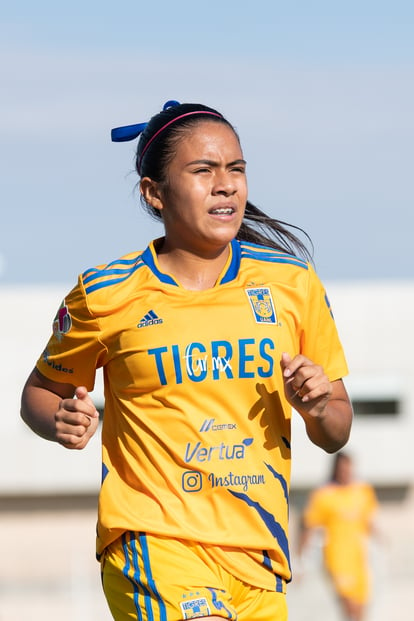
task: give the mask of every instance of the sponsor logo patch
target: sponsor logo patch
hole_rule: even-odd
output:
[[[69,332],[72,326],[72,320],[68,308],[65,303],[64,299],[54,319],[53,324],[53,333],[59,342],[62,340],[63,336]]]
[[[201,432],[215,431],[230,430],[235,430],[237,427],[236,423],[215,424],[215,418],[211,418],[209,419],[205,419],[199,430]]]
[[[199,492],[202,488],[202,476],[200,472],[196,471],[185,471],[182,476],[182,487],[185,492]]]
[[[138,328],[141,328],[153,325],[163,324],[163,320],[160,318],[158,316],[153,310],[150,310],[149,312],[144,315],[137,325]]]

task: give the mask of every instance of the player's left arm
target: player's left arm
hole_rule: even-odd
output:
[[[296,355],[293,359],[285,352],[281,359],[281,364],[286,398],[292,406],[302,417],[305,423],[307,433],[311,441],[329,453],[334,453],[345,445],[349,438],[353,416],[352,406],[345,387],[341,379],[331,382],[325,373],[323,368],[302,355]]]

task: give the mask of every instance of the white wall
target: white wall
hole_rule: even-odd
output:
[[[414,437],[414,282],[371,282],[325,283],[343,345],[346,353],[350,372],[345,382],[351,398],[400,398],[402,405],[401,414],[395,417],[356,417],[347,449],[356,459],[357,471],[360,476],[380,485],[407,484],[414,482],[414,460],[412,456],[412,441]],[[323,480],[329,470],[330,459],[306,441],[301,421],[295,421],[293,429],[298,439],[293,469],[292,483],[311,485],[318,479]]]
[[[42,352],[51,332],[52,321],[61,301],[69,288],[60,285],[52,287],[28,287],[0,288],[0,330],[2,351],[0,376],[3,411],[2,423],[3,439],[0,455],[0,494],[5,495],[40,493],[71,493],[90,492],[99,488],[101,465],[99,437],[95,436],[85,451],[69,451],[54,443],[43,440],[34,434],[20,419],[20,397],[23,386],[38,357]]]

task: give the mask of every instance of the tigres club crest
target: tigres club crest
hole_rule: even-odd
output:
[[[270,289],[269,287],[256,287],[254,288],[249,288],[245,290],[249,300],[255,319],[257,323],[276,324],[277,320],[276,313]]]
[[[54,319],[53,324],[53,333],[59,341],[62,339],[63,335],[69,332],[71,328],[72,324],[72,320],[67,307],[64,299]]]
[[[180,603],[180,605],[184,620],[185,619],[194,619],[200,617],[205,617],[210,616],[210,608],[207,599],[204,597],[199,597],[194,599],[188,600]]]

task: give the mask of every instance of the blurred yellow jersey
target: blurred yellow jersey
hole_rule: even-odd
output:
[[[307,527],[320,527],[324,529],[325,540],[324,549],[324,558],[326,566],[333,580],[338,593],[358,603],[367,603],[370,583],[366,544],[366,540],[372,525],[372,519],[377,507],[377,502],[374,490],[371,486],[365,483],[356,482],[345,485],[329,484],[317,490],[311,495],[310,502],[304,513],[304,522]]]
[[[125,531],[139,531],[220,546],[226,566],[251,584],[268,588],[276,575],[290,580],[288,540],[288,494],[290,478],[290,430],[291,408],[285,399],[280,364],[282,351],[294,356],[300,352],[322,366],[332,382],[347,374],[347,367],[324,289],[310,264],[295,257],[272,249],[234,240],[230,245],[229,258],[214,288],[190,292],[159,268],[154,242],[143,252],[127,255],[117,261],[86,271],[63,302],[55,318],[53,335],[38,362],[38,370],[50,379],[93,388],[96,367],[104,367],[105,407],[102,433],[102,483],[99,504],[97,555]],[[239,559],[242,548],[267,573],[264,579],[242,564]]]

